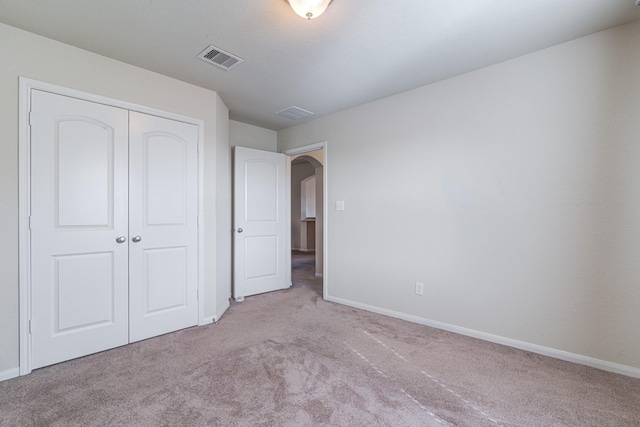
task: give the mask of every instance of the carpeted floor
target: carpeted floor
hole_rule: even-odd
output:
[[[292,282],[293,284],[307,287],[315,291],[319,296],[323,296],[323,283],[322,278],[317,278],[315,275],[316,270],[315,263],[315,253],[311,252],[292,251]]]
[[[0,383],[0,426],[111,426],[305,426],[310,425],[359,426],[640,426],[640,380],[629,378],[326,302],[319,297],[318,286],[294,279],[295,286],[287,290],[251,297],[233,305],[217,324],[192,328],[34,371],[31,375]]]

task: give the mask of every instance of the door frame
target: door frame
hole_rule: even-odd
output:
[[[200,220],[203,216],[203,188],[204,178],[203,157],[199,154],[204,151],[204,120],[197,119],[144,106],[60,86],[19,76],[19,133],[18,137],[19,223],[19,362],[19,375],[25,375],[31,373],[31,342],[30,338],[31,296],[30,254],[31,250],[29,225],[31,208],[30,203],[31,194],[30,169],[31,152],[30,147],[30,130],[31,90],[41,90],[55,94],[156,116],[198,126],[198,141],[197,145],[198,159],[197,197],[198,227],[198,266],[197,270],[198,290],[198,325],[211,323],[213,318],[204,318],[204,278],[204,235]]]
[[[282,151],[282,153],[289,157],[288,168],[291,164],[291,156],[299,154],[302,154],[321,149],[323,150],[323,233],[322,237],[323,247],[323,299],[328,300],[329,281],[328,264],[329,264],[328,255],[328,215],[329,211],[328,194],[328,141],[319,142],[303,146]],[[289,236],[288,240],[289,250],[291,253],[291,237]],[[289,172],[289,183],[288,187],[290,192],[291,184],[291,175]],[[291,204],[291,197],[289,197],[289,207]]]

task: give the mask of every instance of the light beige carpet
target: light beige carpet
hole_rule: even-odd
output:
[[[27,376],[0,383],[0,426],[126,425],[131,426],[305,426],[309,425],[362,426],[640,426],[640,380],[629,378],[326,302],[309,285],[297,285],[291,289],[247,298],[243,303],[235,303],[217,324],[189,329],[38,370]]]

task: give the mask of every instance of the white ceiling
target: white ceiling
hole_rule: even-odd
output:
[[[631,0],[353,0],[335,0],[322,17],[308,21],[297,16],[283,0],[0,0],[0,21],[35,33],[216,91],[229,108],[232,119],[276,130],[499,62],[640,18],[640,8]],[[232,71],[225,71],[195,58],[211,43],[246,60]],[[315,116],[297,121],[277,116],[276,112],[293,105],[315,112]]]

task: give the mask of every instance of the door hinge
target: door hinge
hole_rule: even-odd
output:
[[[32,126],[33,124],[33,113],[31,112],[29,112],[29,126]]]
[[[32,332],[32,322],[30,319],[28,322],[28,331],[30,335]]]
[[[198,302],[199,300],[199,290],[198,288],[196,293],[197,297]]]
[[[29,214],[28,221],[28,229],[31,230],[32,228],[32,218]]]

